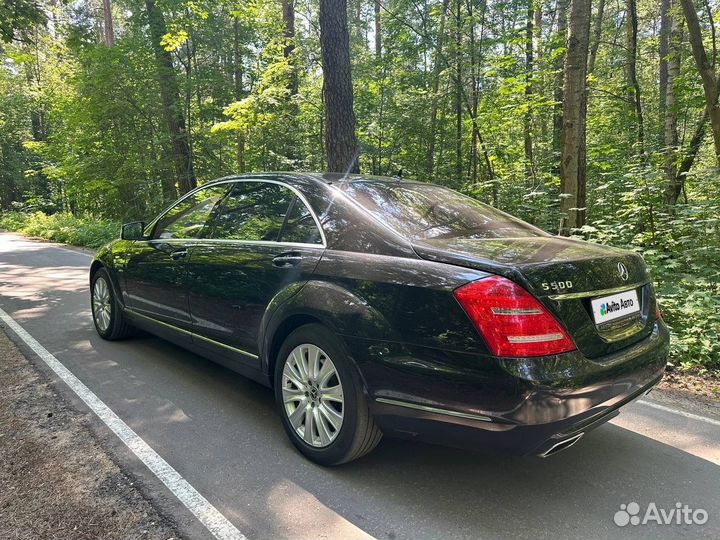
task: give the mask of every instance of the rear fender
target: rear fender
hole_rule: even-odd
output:
[[[338,335],[362,335],[370,339],[383,339],[393,341],[399,340],[386,318],[363,298],[339,285],[319,280],[312,280],[292,290],[288,290],[299,284],[290,285],[278,295],[269,306],[263,321],[263,331],[260,346],[260,354],[264,372],[270,374],[273,368],[274,353],[279,347],[285,335],[295,327],[312,322],[319,322]],[[298,321],[288,329],[284,324],[289,320]],[[280,328],[283,335],[277,335]]]

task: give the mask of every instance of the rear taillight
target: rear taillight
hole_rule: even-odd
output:
[[[454,295],[484,338],[493,356],[512,357],[535,357],[562,353],[576,349],[574,343],[554,317],[526,290],[512,281],[499,276],[493,276],[470,283],[455,290]]]
[[[662,315],[659,304],[659,303],[656,299],[656,307],[655,314],[656,320],[660,319]]]

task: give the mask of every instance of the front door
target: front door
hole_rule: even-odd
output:
[[[187,260],[212,210],[231,186],[227,183],[208,187],[197,191],[179,201],[156,220],[147,240],[135,241],[122,271],[124,275],[127,305],[137,314],[186,330],[191,331],[191,323],[188,309],[187,276]]]

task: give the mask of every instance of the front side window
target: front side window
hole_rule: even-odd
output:
[[[180,239],[199,238],[207,220],[215,207],[227,192],[229,188],[229,184],[220,184],[202,189],[178,202],[157,221],[152,238],[157,239]]]

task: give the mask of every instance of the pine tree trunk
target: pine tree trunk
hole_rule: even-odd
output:
[[[696,65],[701,76],[707,110],[713,135],[717,166],[720,166],[720,106],[718,102],[719,86],[714,70],[708,59],[703,42],[703,37],[693,0],[680,0],[688,27],[688,33]]]
[[[540,64],[543,52],[542,47],[542,32],[543,8],[544,0],[536,0],[535,7],[533,25],[533,30],[535,46],[535,59],[537,64]]]
[[[533,0],[528,0],[525,37],[525,97],[527,110],[524,115],[524,124],[523,128],[524,140],[525,173],[525,181],[530,182],[534,176],[533,150],[532,129],[532,108],[531,104],[533,91],[532,83],[534,66],[533,61],[534,15]]]
[[[111,3],[111,0],[103,0],[104,29],[104,39],[106,46],[113,47],[115,42],[114,30],[113,23]]]
[[[677,13],[670,13],[670,5],[668,5],[667,20],[667,48],[664,57],[666,68],[664,111],[664,167],[667,180],[667,186],[664,196],[666,205],[674,206],[680,194],[682,185],[678,185],[679,179],[677,175],[678,134],[677,125],[677,97],[675,87],[675,82],[680,73],[681,62],[680,57],[680,50],[682,35],[677,19]]]
[[[375,52],[376,60],[380,60],[382,56],[381,24],[381,20],[380,16],[381,12],[381,5],[380,0],[374,0],[374,28],[375,34],[374,38],[375,44]]]
[[[471,91],[471,104],[472,129],[471,144],[470,177],[473,184],[478,183],[478,153],[479,131],[477,121],[478,107],[479,103],[477,69],[477,59],[474,12],[472,1],[466,3],[470,22],[469,36],[470,73]],[[482,41],[482,32],[480,37]]]
[[[659,59],[658,82],[659,100],[658,104],[659,116],[662,119],[666,119],[666,106],[668,79],[668,59],[670,34],[672,26],[672,22],[670,16],[670,11],[672,0],[661,0],[661,12],[659,38]],[[666,131],[664,128],[660,135],[660,139],[664,144]]]
[[[326,110],[326,121],[325,142],[329,172],[348,172],[355,173],[359,171],[359,150],[355,132],[355,117],[353,109],[353,93],[349,46],[349,39],[347,19],[347,0],[320,0],[320,37],[322,54],[324,81],[324,99]]]
[[[569,20],[569,34],[565,61],[562,148],[560,168],[561,184],[561,205],[562,221],[560,229],[562,234],[569,234],[571,229],[580,227],[584,224],[585,216],[586,150],[586,115],[587,97],[586,82],[592,0],[573,0]]]
[[[591,43],[588,64],[588,74],[591,74],[594,70],[598,51],[602,34],[602,30],[605,6],[605,0],[599,0],[597,11],[593,27],[593,37]]]
[[[238,18],[234,16],[233,25],[233,78],[234,98],[237,102],[243,99],[243,75],[242,52],[239,22]],[[245,173],[245,133],[239,129],[236,140],[236,164],[238,173]]]
[[[183,110],[182,102],[180,98],[177,77],[173,64],[171,54],[162,47],[160,43],[163,37],[167,32],[164,17],[161,11],[155,7],[155,0],[145,0],[145,3],[153,49],[156,61],[159,86],[167,125],[172,144],[175,168],[180,194],[186,193],[197,186],[190,149]],[[163,180],[163,191],[166,198],[175,199],[175,185],[167,180]]]
[[[564,67],[565,55],[558,55],[554,62],[553,68],[555,72],[553,96],[554,101],[553,112],[553,139],[552,143],[553,153],[553,163],[559,163],[554,169],[554,174],[559,174],[560,169],[559,164],[562,148],[563,110],[563,101]],[[561,43],[565,47],[567,39],[567,8],[569,0],[557,0],[556,4],[557,16],[557,41]]]
[[[461,0],[457,0],[455,7],[455,52],[455,72],[454,76],[455,88],[455,118],[456,122],[455,131],[455,182],[457,186],[463,184],[462,145],[462,112],[463,108],[462,99],[463,95],[462,82],[462,58],[461,54],[462,42],[462,27]]]
[[[625,43],[626,57],[626,81],[628,89],[628,100],[631,104],[634,110],[636,125],[636,129],[635,140],[637,153],[643,162],[645,161],[644,122],[641,99],[641,91],[637,76],[637,36],[638,28],[636,0],[626,0]]]
[[[283,52],[284,57],[290,66],[290,70],[288,86],[289,94],[291,97],[297,94],[299,86],[296,64],[293,55],[295,48],[295,9],[294,0],[282,0],[282,6],[284,26],[284,34],[285,42]]]
[[[439,89],[440,75],[443,62],[442,58],[445,35],[445,26],[446,16],[449,6],[449,0],[443,0],[434,55],[434,59],[432,81],[432,97],[430,121],[430,129],[426,165],[426,172],[429,178],[434,178],[434,169],[436,138],[438,108],[439,100]]]

